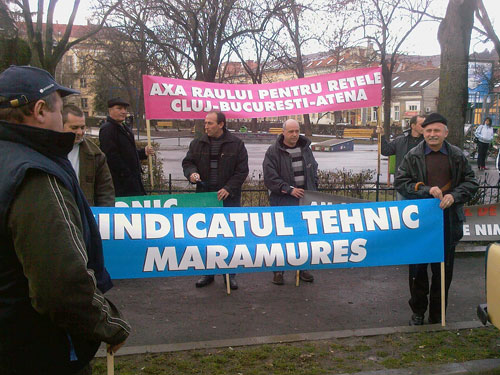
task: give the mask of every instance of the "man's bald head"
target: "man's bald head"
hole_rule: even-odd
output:
[[[300,133],[300,129],[299,124],[296,120],[292,119],[288,119],[290,120],[285,121],[283,125],[283,142],[286,146],[291,147],[295,147],[299,139]]]
[[[287,126],[287,125],[291,125],[293,124],[295,126],[299,126],[299,124],[296,120],[292,119],[290,119],[286,120],[283,124],[283,130],[285,130]]]

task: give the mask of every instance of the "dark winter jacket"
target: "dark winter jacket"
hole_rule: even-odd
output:
[[[40,374],[73,373],[90,361],[102,340],[115,345],[125,340],[130,328],[112,304],[105,299],[98,287],[107,290],[112,285],[103,263],[101,239],[91,211],[80,189],[73,169],[66,156],[73,146],[74,134],[57,132],[24,125],[12,124],[0,121],[0,204],[0,373]]]
[[[395,170],[396,173],[400,165],[408,151],[414,147],[424,139],[423,136],[418,137],[418,140],[414,141],[413,137],[411,136],[411,132],[408,132],[408,134],[401,135],[395,138],[393,141],[389,142],[383,136],[381,139],[381,155],[387,156],[396,155],[396,161]]]
[[[142,172],[140,160],[147,159],[145,149],[137,149],[132,131],[125,125],[119,123],[108,116],[106,122],[102,124],[99,133],[100,148],[105,153],[114,184],[116,197],[127,196],[140,196],[146,194],[142,181],[141,174]]]
[[[224,132],[219,154],[217,175],[217,186],[212,190],[209,189],[208,184],[210,173],[210,141],[206,133],[199,139],[193,140],[190,144],[188,152],[182,162],[183,171],[185,176],[188,180],[192,173],[198,173],[202,182],[197,184],[196,192],[200,192],[217,191],[223,188],[228,191],[230,195],[224,202],[224,206],[238,206],[241,198],[241,188],[249,172],[248,163],[248,155],[243,141],[230,133],[224,127]]]
[[[290,195],[291,188],[294,184],[294,177],[291,157],[283,143],[284,136],[281,133],[275,143],[270,146],[266,152],[263,164],[264,183],[270,192],[270,206],[294,205],[298,205],[300,200]],[[305,136],[300,136],[297,144],[302,150],[303,163],[305,176],[305,185],[304,189],[313,191],[317,190],[318,184],[318,175],[317,177],[318,166],[310,147],[311,142]]]
[[[454,200],[454,204],[449,208],[451,221],[460,229],[460,234],[455,234],[454,243],[462,237],[461,224],[464,220],[463,205],[472,198],[479,186],[474,173],[463,152],[457,147],[445,141],[451,173],[451,186],[449,194],[453,196]],[[395,189],[407,199],[432,198],[429,192],[432,186],[427,186],[427,177],[425,159],[425,142],[421,142],[406,155],[397,172],[394,183]],[[422,182],[425,184],[419,186],[418,191],[415,191],[415,187],[418,182]]]

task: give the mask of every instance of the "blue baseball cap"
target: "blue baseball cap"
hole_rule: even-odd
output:
[[[79,94],[79,91],[64,87],[58,84],[54,79],[50,73],[42,69],[30,66],[20,66],[12,65],[0,74],[0,108],[16,108],[36,101],[56,91],[58,91],[62,97],[73,94]]]

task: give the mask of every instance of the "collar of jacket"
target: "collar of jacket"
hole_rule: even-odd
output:
[[[299,138],[296,145],[300,147],[302,150],[304,147],[308,147],[311,143],[311,141],[307,138],[305,136],[299,135]],[[284,141],[284,137],[282,133],[278,136],[277,143],[278,147],[282,149],[285,149],[285,146],[283,142]]]
[[[23,124],[15,124],[3,121],[0,121],[0,139],[3,140],[22,144],[44,155],[48,156],[52,155],[62,157],[66,157],[68,153],[72,150],[74,143],[75,135],[70,132],[58,132],[51,130],[35,127]]]
[[[116,125],[120,125],[119,126],[123,125],[123,123],[121,123],[115,120],[108,115],[106,119],[106,121],[112,123]]]

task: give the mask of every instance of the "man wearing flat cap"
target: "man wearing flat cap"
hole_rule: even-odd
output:
[[[76,137],[73,133],[63,132],[62,111],[62,97],[78,92],[59,85],[47,71],[29,66],[11,66],[0,74],[0,198],[0,373],[4,375],[19,374],[89,374],[91,361],[102,341],[111,345],[111,351],[116,351],[125,341],[131,329],[117,310],[102,294],[113,286],[105,268],[100,234],[92,213],[78,183],[77,177],[67,157]]]
[[[100,148],[106,155],[108,165],[112,176],[116,197],[129,196],[140,196],[146,194],[142,181],[141,175],[142,171],[140,160],[144,160],[150,155],[154,155],[154,149],[150,146],[141,149],[137,149],[134,139],[133,133],[125,123],[127,115],[128,102],[119,97],[108,100],[108,115],[106,121],[102,124],[99,134]]]
[[[408,199],[436,198],[440,200],[440,207],[443,211],[444,229],[445,295],[446,305],[448,300],[448,291],[452,280],[455,246],[463,235],[463,224],[464,218],[463,205],[474,195],[478,188],[474,173],[461,149],[449,143],[445,140],[448,134],[447,121],[440,113],[431,113],[422,124],[424,140],[414,148],[406,155],[397,172],[394,185],[397,191]],[[424,314],[429,306],[428,323],[433,324],[441,322],[441,284],[440,263],[432,263],[431,267],[432,275],[430,288],[427,272],[428,264],[409,265],[410,306],[413,312],[409,325],[424,325]]]

